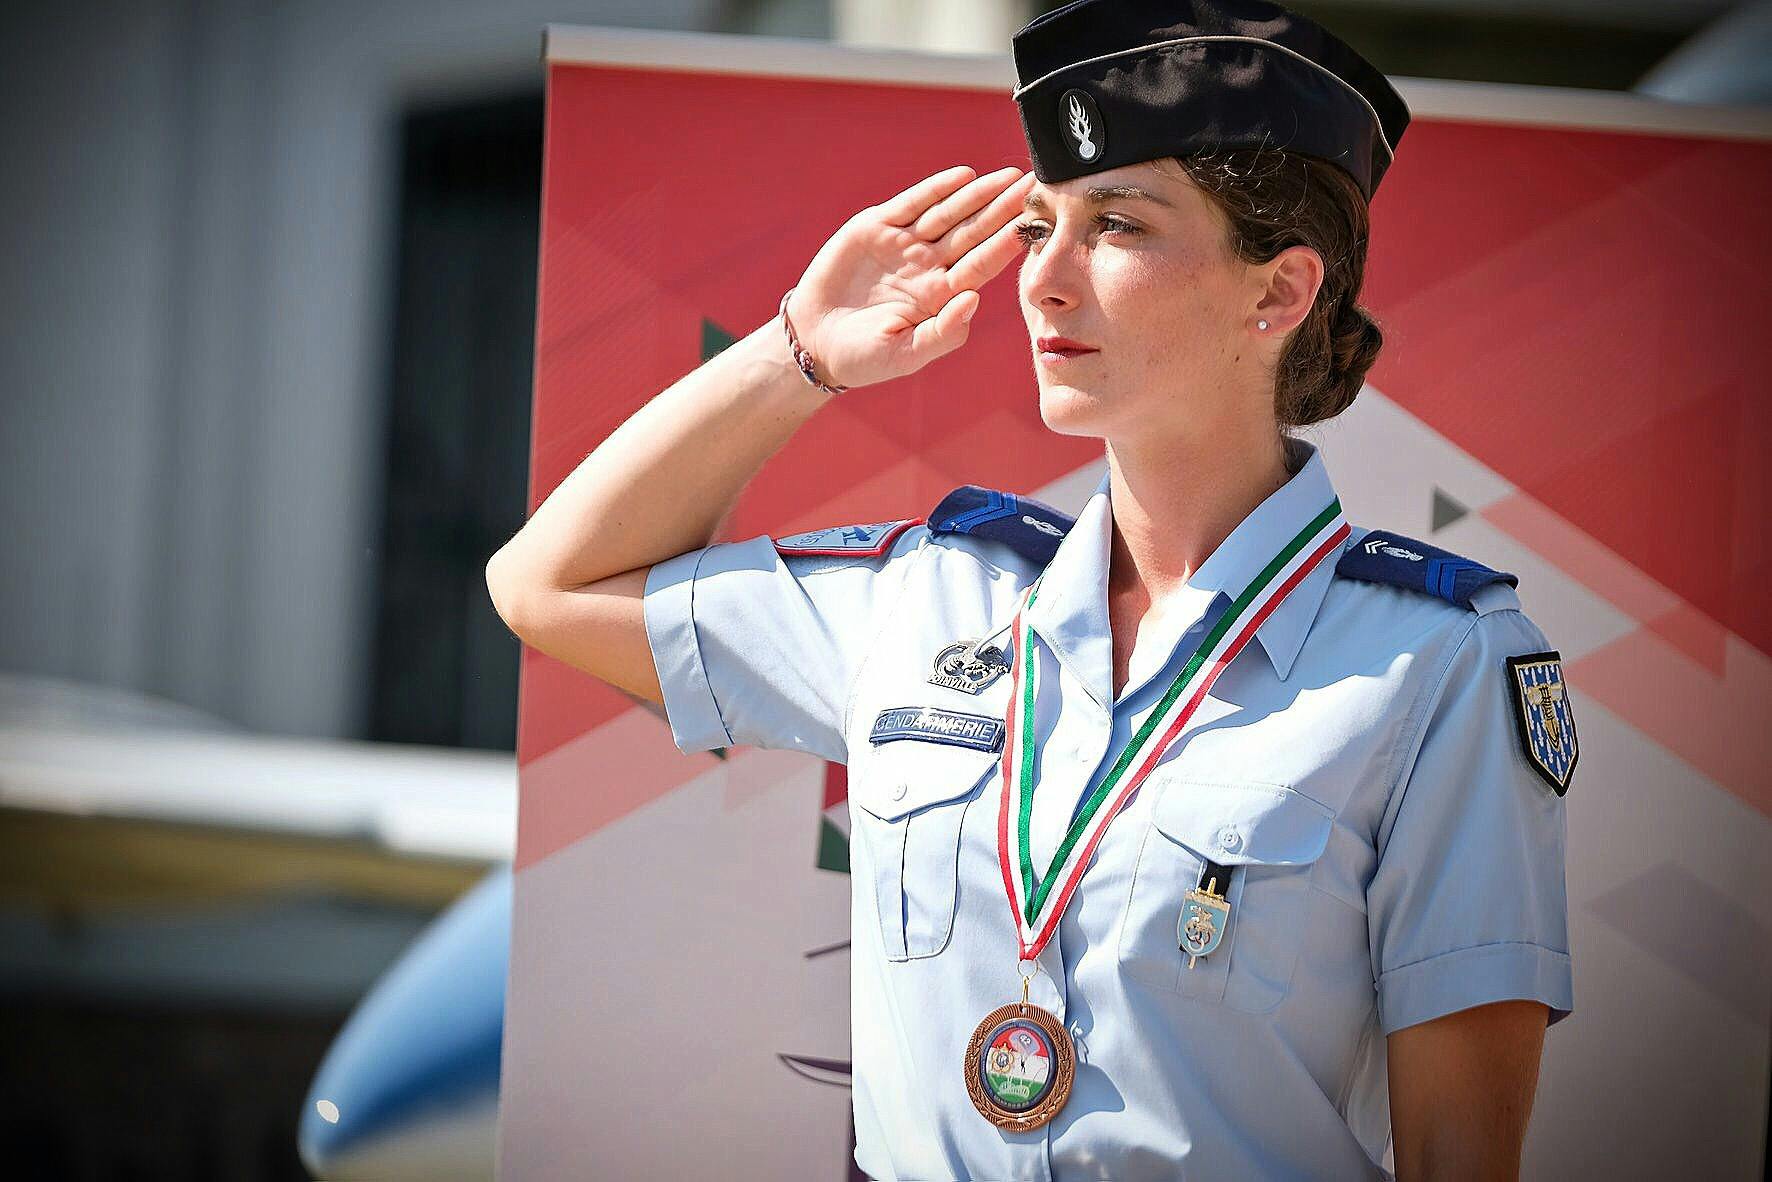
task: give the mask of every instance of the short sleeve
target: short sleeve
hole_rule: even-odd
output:
[[[1429,694],[1415,756],[1397,783],[1380,828],[1378,865],[1367,891],[1368,924],[1381,1027],[1385,1034],[1467,1008],[1512,998],[1542,1001],[1555,1023],[1573,1009],[1572,968],[1567,935],[1565,802],[1534,769],[1523,748],[1508,657],[1549,651],[1543,632],[1517,608],[1477,614]]]
[[[642,601],[645,625],[674,742],[685,753],[736,745],[799,750],[846,764],[845,726],[856,678],[887,611],[904,585],[905,574],[928,531],[920,525],[900,533],[886,551],[878,556],[783,555],[767,535],[690,551],[651,567]]]

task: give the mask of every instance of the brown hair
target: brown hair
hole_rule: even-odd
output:
[[[1310,312],[1290,335],[1279,359],[1275,388],[1275,415],[1282,428],[1308,425],[1334,417],[1352,403],[1383,345],[1383,334],[1369,310],[1357,303],[1363,281],[1369,226],[1367,200],[1353,179],[1341,168],[1310,156],[1268,147],[1212,150],[1152,161],[1168,175],[1175,164],[1214,203],[1229,225],[1229,247],[1244,262],[1264,264],[1292,245],[1314,247],[1324,262],[1324,277]]]

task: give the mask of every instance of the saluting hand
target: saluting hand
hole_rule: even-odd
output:
[[[1035,177],[1012,166],[979,177],[970,166],[958,165],[932,175],[885,201],[858,211],[818,251],[789,298],[787,313],[801,344],[813,354],[821,380],[853,388],[907,375],[966,343],[969,322],[980,301],[979,289],[998,274],[1021,250],[1011,226]]]

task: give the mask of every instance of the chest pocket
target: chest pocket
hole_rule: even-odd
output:
[[[852,870],[866,870],[852,888],[874,890],[881,936],[888,960],[903,960],[934,955],[946,946],[951,935],[957,899],[959,844],[963,814],[998,767],[999,754],[921,740],[898,740],[856,751],[849,768],[852,846],[860,845],[865,858],[852,858]]]
[[[1132,881],[1118,952],[1122,971],[1147,983],[1179,994],[1249,1012],[1264,1012],[1277,1006],[1289,992],[1311,896],[1308,888],[1314,865],[1325,851],[1334,819],[1333,810],[1284,785],[1245,780],[1231,781],[1176,777],[1160,783],[1155,775],[1144,786],[1160,788]],[[1227,898],[1232,908],[1219,947],[1190,969],[1180,945],[1179,925],[1187,893],[1195,887],[1206,860],[1234,869]]]

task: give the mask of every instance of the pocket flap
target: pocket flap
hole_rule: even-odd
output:
[[[1229,865],[1253,863],[1283,865],[1311,863],[1323,854],[1334,819],[1333,810],[1284,785],[1258,781],[1176,777],[1165,781],[1153,808],[1153,822],[1159,830],[1214,862]]]
[[[880,819],[893,820],[926,806],[968,795],[985,776],[996,769],[1000,754],[922,740],[898,740],[855,752],[848,769],[850,799]]]

